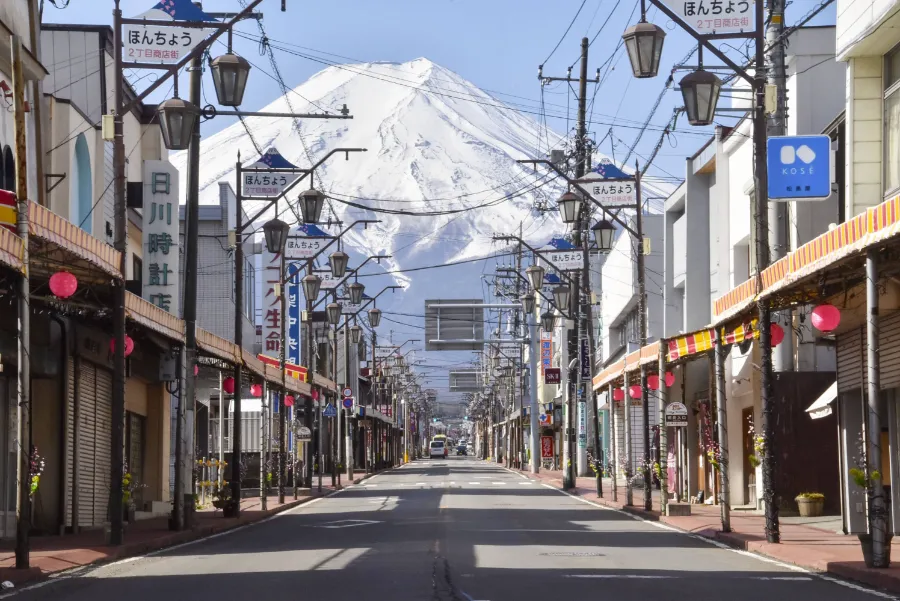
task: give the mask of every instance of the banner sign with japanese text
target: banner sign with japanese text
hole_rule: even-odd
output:
[[[167,161],[145,160],[143,166],[143,178],[144,192],[142,242],[143,251],[142,272],[142,296],[154,305],[175,315],[179,315],[179,227],[178,170]]]
[[[279,196],[287,186],[299,178],[300,173],[253,171],[242,173],[242,195],[246,197],[272,197]],[[274,148],[270,148],[260,157],[259,161],[246,167],[247,170],[278,169],[296,169],[297,166],[288,161]]]
[[[123,33],[124,59],[128,62],[144,62],[168,64],[176,64],[188,54],[207,37],[212,34],[219,23],[188,0],[161,0],[153,8],[135,17],[147,20],[147,24],[133,25],[123,25]],[[179,27],[177,21],[210,22],[210,28]]]
[[[548,368],[552,367],[553,349],[552,332],[541,332],[541,357],[540,355],[541,362],[541,373],[544,374]]]
[[[288,280],[285,291],[287,295],[287,317],[288,321],[286,325],[286,360],[291,363],[301,365],[301,317],[302,311],[306,304],[299,282],[303,275],[301,263],[289,263],[286,268],[291,276]]]
[[[664,4],[683,20],[699,34],[750,32],[755,30],[754,4],[748,0],[662,0]]]
[[[261,345],[263,355],[276,355],[280,354],[281,324],[282,315],[281,308],[281,298],[277,292],[285,289],[280,286],[281,276],[281,255],[263,251],[262,256],[262,296],[261,301],[262,323],[262,336]]]

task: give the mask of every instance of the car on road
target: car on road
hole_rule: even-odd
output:
[[[446,455],[446,449],[443,441],[439,440],[433,440],[430,444],[430,455],[429,455],[431,459],[438,458],[444,458]]]
[[[467,454],[467,447],[464,445],[459,445],[458,447],[457,445],[456,455],[459,456],[466,456]]]

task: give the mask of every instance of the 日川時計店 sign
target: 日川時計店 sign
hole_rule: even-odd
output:
[[[700,34],[723,33],[752,32],[755,28],[754,2],[748,0],[661,0],[664,4],[695,31]]]

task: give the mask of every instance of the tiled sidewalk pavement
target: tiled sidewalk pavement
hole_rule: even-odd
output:
[[[94,529],[63,536],[37,536],[31,538],[31,568],[24,570],[15,569],[14,541],[4,541],[0,546],[0,581],[9,581],[18,587],[48,578],[55,573],[96,563],[104,563],[155,551],[229,530],[261,520],[334,491],[330,486],[330,473],[323,480],[323,495],[318,494],[314,485],[313,491],[302,488],[295,502],[292,488],[287,488],[285,504],[279,505],[277,495],[267,497],[267,510],[261,511],[259,497],[246,498],[241,501],[241,518],[223,518],[220,511],[202,510],[195,513],[195,527],[189,531],[173,532],[168,529],[168,518],[156,518],[139,521],[126,527],[124,545],[113,547],[106,545],[103,529]],[[364,472],[358,471],[353,482],[358,482],[366,477]]]
[[[865,566],[860,545],[856,537],[833,533],[809,526],[781,523],[780,528],[782,543],[778,544],[767,543],[765,535],[765,521],[764,516],[739,512],[731,512],[731,533],[721,532],[720,508],[716,506],[691,505],[692,516],[660,516],[658,491],[653,491],[653,512],[643,510],[643,490],[634,490],[634,506],[625,506],[625,488],[620,482],[617,502],[611,502],[610,479],[603,479],[604,499],[597,498],[595,478],[578,477],[575,490],[568,491],[592,502],[623,511],[651,521],[658,521],[684,531],[718,541],[732,547],[757,553],[764,556],[813,571],[830,574],[896,593],[900,593],[900,558],[894,553],[894,561],[889,569],[872,569]],[[538,474],[519,472],[530,478],[538,480],[556,488],[562,488],[562,471],[543,471]]]

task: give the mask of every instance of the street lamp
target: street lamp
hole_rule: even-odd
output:
[[[351,304],[357,305],[361,303],[362,301],[363,292],[365,288],[363,284],[356,282],[352,282],[348,287],[350,299]]]
[[[339,323],[342,311],[342,306],[337,303],[329,303],[326,308],[327,318],[330,325],[335,326]]]
[[[556,318],[553,313],[548,311],[541,315],[541,324],[543,332],[552,332],[555,326]]]
[[[700,69],[687,75],[681,80],[680,85],[685,105],[685,109],[689,123],[695,126],[706,126],[712,124],[714,120],[714,114],[722,84],[721,80],[713,73],[705,70]]]
[[[324,202],[324,195],[313,187],[300,194],[299,201],[302,218],[305,224],[314,224],[319,222]]]
[[[272,254],[280,254],[283,250],[286,242],[290,227],[287,223],[277,218],[267,221],[263,226],[263,230],[267,251]]]
[[[192,103],[176,97],[165,101],[158,108],[159,123],[165,147],[169,150],[185,150],[189,148],[199,111],[197,107]]]
[[[541,265],[534,264],[526,269],[526,274],[534,290],[539,290],[542,286],[546,270]]]
[[[230,52],[213,60],[211,64],[212,77],[218,101],[220,105],[236,107],[241,105],[251,65],[247,60]]]
[[[522,294],[521,299],[525,313],[530,315],[534,312],[535,304],[535,293],[527,293],[523,295]]]
[[[333,253],[329,256],[329,262],[333,278],[342,279],[346,271],[349,258],[348,254],[340,250]]]
[[[577,220],[581,207],[582,201],[581,197],[570,191],[568,191],[561,196],[558,201],[559,209],[563,222],[568,224],[573,223]]]
[[[362,328],[358,325],[353,325],[350,329],[350,339],[353,344],[358,344],[360,341],[362,332]]]
[[[368,316],[369,322],[372,328],[377,328],[380,324],[382,313],[380,309],[375,308],[368,310]]]
[[[646,22],[643,15],[641,21],[626,30],[622,37],[630,60],[635,78],[651,78],[656,76],[658,72],[665,34],[664,30],[656,25]]]
[[[604,252],[611,252],[613,241],[616,229],[612,223],[606,220],[601,220],[591,228],[595,242],[599,251]]]
[[[306,298],[308,302],[313,302],[318,296],[321,285],[321,278],[313,274],[309,274],[302,278],[301,283]]]
[[[570,290],[568,285],[561,285],[554,288],[553,291],[554,301],[558,309],[564,310],[569,306]]]

